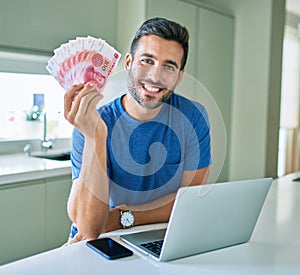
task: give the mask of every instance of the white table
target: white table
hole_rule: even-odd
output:
[[[135,251],[134,256],[118,260],[110,261],[105,259],[93,251],[83,242],[63,247],[18,261],[0,267],[0,274],[28,274],[32,275],[37,274],[41,275],[46,274],[56,275],[61,274],[65,275],[70,274],[107,274],[111,275],[118,274],[134,274],[143,275],[166,274],[179,275],[202,274],[252,274],[300,274],[300,182],[292,182],[293,178],[300,176],[300,173],[295,173],[274,181],[252,236],[248,243],[190,257],[165,263],[159,263]],[[110,234],[116,239],[120,241],[118,237],[122,230]],[[145,229],[145,226],[138,229]],[[153,227],[158,225],[146,226]]]

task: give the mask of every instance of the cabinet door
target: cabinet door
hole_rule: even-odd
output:
[[[175,21],[184,26],[188,29],[190,35],[189,48],[189,54],[186,68],[186,72],[190,74],[195,78],[195,70],[196,62],[194,57],[195,55],[196,28],[195,30],[196,14],[197,10],[196,6],[180,1],[174,0],[148,0],[146,8],[147,12],[147,18],[156,17],[163,17]]]
[[[90,35],[100,37],[115,45],[116,37],[116,0],[105,1],[91,0],[80,1],[80,0],[67,1],[55,0],[48,1],[32,0],[25,1],[13,0],[1,1],[0,8],[0,45],[7,47],[38,50],[51,51],[62,43],[66,43],[69,39],[73,39],[77,36],[85,36]]]
[[[71,179],[71,175],[66,176],[58,177],[46,179],[46,245],[47,249],[51,249],[60,246],[66,242],[68,238],[70,231],[71,222],[67,214],[67,202],[69,195],[70,190],[72,183]]]
[[[203,8],[199,8],[198,27],[198,50],[197,54],[198,58],[197,74],[196,77],[208,90],[216,102],[219,108],[223,118],[226,130],[227,142],[230,141],[231,117],[232,88],[233,68],[234,26],[234,18],[230,16],[211,11]],[[217,145],[223,143],[218,141],[213,151],[213,164],[222,166],[222,160],[217,156],[225,154],[221,151],[224,149]],[[224,163],[222,171],[218,181],[226,181],[228,178],[228,157]],[[220,136],[219,129],[213,129],[215,116],[210,116],[210,120],[212,127],[212,135],[216,136],[215,141]],[[227,149],[227,156],[229,155],[229,151]]]
[[[0,265],[8,262],[30,256],[45,250],[45,186],[43,180],[16,184],[11,187],[1,187],[0,190],[0,240]]]

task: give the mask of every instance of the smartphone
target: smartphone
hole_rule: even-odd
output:
[[[121,258],[133,255],[133,252],[127,248],[110,238],[101,238],[103,239],[98,239],[89,241],[85,244],[89,247],[107,259],[112,260]]]

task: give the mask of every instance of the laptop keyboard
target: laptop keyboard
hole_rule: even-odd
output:
[[[141,244],[141,246],[145,247],[147,249],[155,254],[159,256],[162,248],[163,242],[163,240],[156,240],[158,241],[149,242]]]

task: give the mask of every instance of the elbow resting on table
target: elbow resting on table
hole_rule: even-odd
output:
[[[82,184],[81,187],[73,185],[71,190],[70,195],[67,206],[67,212],[70,219],[76,226],[79,233],[87,239],[94,239],[98,237],[105,228],[109,213],[109,207],[108,203],[104,202],[98,198],[93,194]]]

